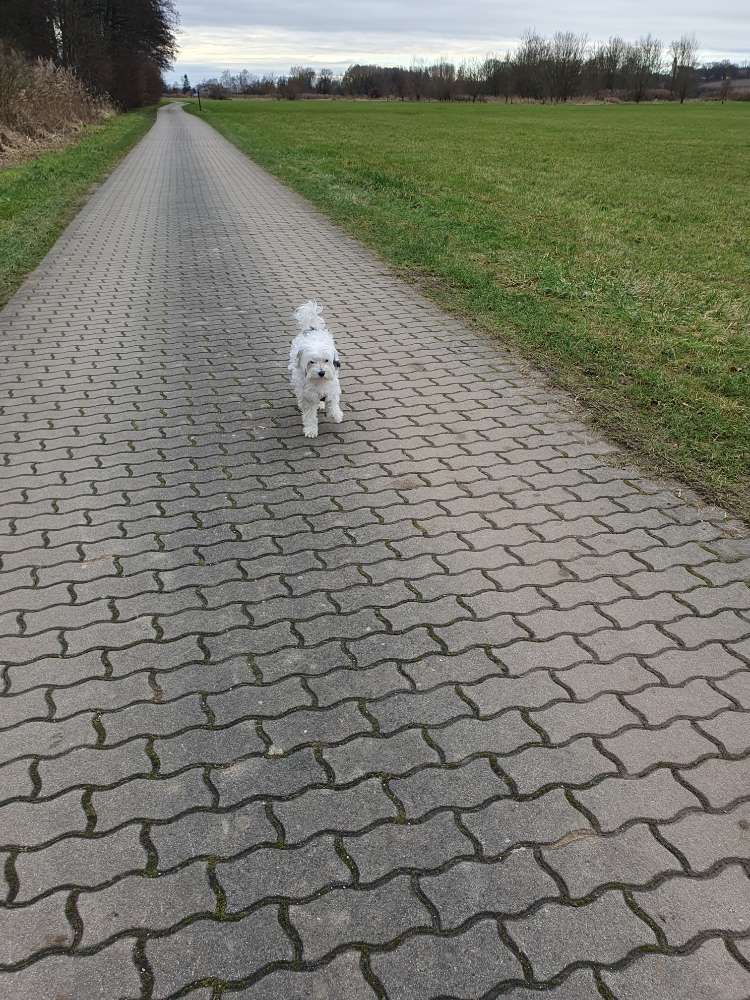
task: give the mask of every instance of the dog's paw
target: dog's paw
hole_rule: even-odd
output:
[[[336,423],[341,423],[344,418],[343,412],[339,409],[333,411],[331,415],[331,419]]]
[[[318,432],[317,428],[313,427],[305,427],[303,430],[305,437],[310,438],[315,438],[318,436]]]

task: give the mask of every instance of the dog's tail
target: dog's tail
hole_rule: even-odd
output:
[[[294,314],[294,316],[302,332],[305,332],[309,330],[324,329],[325,325],[322,315],[322,308],[317,301],[311,300],[298,307]]]

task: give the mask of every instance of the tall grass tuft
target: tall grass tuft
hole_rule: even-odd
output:
[[[48,140],[54,140],[79,131],[83,125],[104,120],[114,114],[114,109],[107,99],[91,93],[72,70],[57,65],[50,60],[29,60],[7,44],[0,42],[0,159],[31,145],[46,145]]]

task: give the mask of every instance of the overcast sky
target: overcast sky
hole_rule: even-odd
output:
[[[176,0],[181,19],[178,58],[169,79],[187,72],[194,83],[223,71],[287,72],[291,65],[300,64],[342,72],[354,61],[407,66],[417,57],[430,61],[442,56],[457,62],[464,58],[505,52],[529,26],[547,35],[559,30],[575,30],[597,40],[616,34],[630,40],[649,32],[667,42],[683,33],[694,33],[700,42],[701,56],[708,59],[728,57],[743,62],[750,57],[750,0],[621,0],[580,0],[564,12],[551,0],[385,0]]]

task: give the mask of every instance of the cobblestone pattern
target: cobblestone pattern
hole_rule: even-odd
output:
[[[486,339],[443,315],[197,120],[171,107],[90,202],[0,317],[2,370],[0,645],[0,853],[4,876],[0,914],[0,992],[4,998],[338,998],[533,997],[622,1000],[661,997],[747,998],[750,994],[750,589],[750,546],[739,524],[625,465],[582,424],[572,404]],[[342,351],[345,422],[306,442],[284,380],[291,308],[313,294],[322,300]]]

